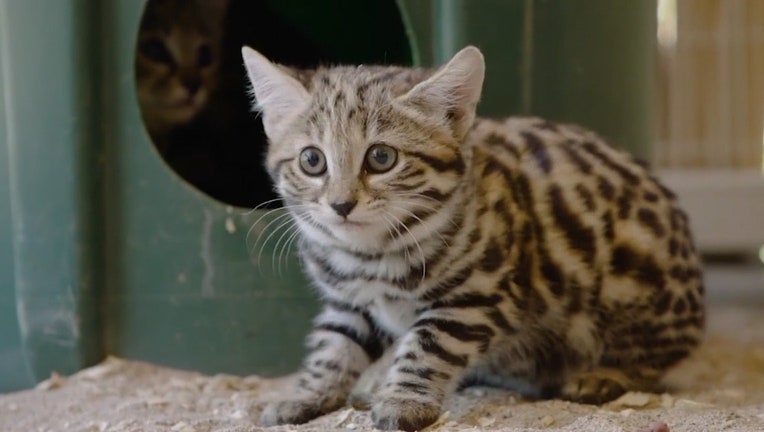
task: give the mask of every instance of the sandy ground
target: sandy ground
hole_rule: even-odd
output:
[[[510,393],[487,388],[470,388],[448,400],[447,411],[433,429],[441,431],[489,430],[512,431],[570,431],[635,432],[764,431],[764,309],[760,307],[719,307],[711,311],[709,321],[709,338],[696,356],[673,371],[666,380],[669,391],[663,394],[630,393],[616,401],[601,407],[579,405],[560,401],[530,402]],[[71,431],[104,431],[239,432],[264,430],[256,424],[261,404],[279,390],[280,382],[256,377],[208,376],[119,359],[111,358],[101,364],[70,377],[54,376],[33,390],[0,396],[0,432]],[[285,426],[267,429],[274,432],[331,430],[364,431],[372,430],[368,413],[345,409],[300,426]]]

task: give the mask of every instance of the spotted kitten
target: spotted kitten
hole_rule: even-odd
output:
[[[685,215],[676,205],[675,196],[628,156],[609,147],[592,131],[533,118],[481,119],[474,117],[484,77],[484,58],[478,49],[468,46],[437,71],[391,67],[340,67],[319,69],[305,85],[247,47],[242,52],[270,144],[266,165],[302,236],[301,254],[306,270],[323,295],[323,308],[307,341],[309,352],[293,389],[265,408],[261,420],[266,424],[301,423],[343,406],[360,374],[389,348],[391,362],[370,402],[374,426],[383,429],[419,430],[437,420],[444,400],[461,385],[479,382],[517,388],[534,397],[558,397],[588,403],[604,402],[632,389],[649,390],[668,368],[686,356],[701,341],[704,318],[701,273]]]

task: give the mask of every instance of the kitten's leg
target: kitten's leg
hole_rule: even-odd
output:
[[[269,403],[262,412],[261,420],[264,425],[291,424],[299,424],[342,407],[360,374],[383,350],[382,342],[375,337],[371,322],[361,311],[345,305],[328,304],[315,320],[314,329],[309,336],[307,345],[309,353],[297,375],[296,386],[285,390],[283,394],[284,399]]]
[[[496,336],[496,332],[486,321],[485,314],[459,309],[444,308],[429,311],[421,317],[403,337],[396,352],[394,363],[388,374],[385,384],[372,408],[372,417],[376,428],[387,430],[401,429],[407,431],[419,430],[435,422],[440,414],[443,400],[454,391],[467,369],[478,360],[479,356],[487,350]]]
[[[628,391],[652,391],[659,380],[659,373],[653,369],[635,370],[628,371],[602,367],[572,375],[562,387],[560,391],[560,397],[575,402],[587,404],[603,404],[619,397]]]
[[[396,343],[387,349],[381,358],[380,358],[364,371],[348,397],[348,404],[358,410],[369,410],[381,389],[388,373],[393,364],[395,354],[398,344]]]

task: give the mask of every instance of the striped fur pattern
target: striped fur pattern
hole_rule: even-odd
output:
[[[353,395],[356,402],[369,405],[375,426],[382,429],[419,430],[438,419],[444,399],[463,385],[479,383],[513,387],[533,397],[559,397],[586,403],[601,403],[632,389],[649,390],[667,369],[688,355],[702,338],[704,319],[702,276],[685,214],[677,207],[675,196],[625,153],[612,149],[596,134],[571,125],[556,124],[536,118],[482,119],[474,117],[483,81],[483,58],[478,49],[468,46],[437,71],[387,67],[339,67],[322,69],[298,80],[247,47],[243,52],[256,101],[270,141],[267,166],[302,235],[301,254],[305,269],[321,293],[324,306],[307,341],[309,351],[293,390],[266,407],[261,418],[265,424],[301,423],[343,406],[362,372],[386,353],[370,392]],[[398,158],[390,170],[377,173],[368,163],[370,148],[381,143],[393,149]],[[321,161],[302,152],[310,146],[325,156],[325,172],[307,175],[300,164]]]

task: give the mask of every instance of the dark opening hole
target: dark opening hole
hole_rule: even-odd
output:
[[[264,169],[264,160],[267,144],[260,119],[250,109],[245,71],[239,54],[242,44],[253,47],[275,62],[301,68],[311,68],[321,64],[411,64],[411,52],[400,13],[394,0],[363,1],[351,0],[277,0],[267,1],[245,0],[149,0],[141,20],[136,50],[135,69],[139,103],[143,120],[156,147],[163,159],[180,177],[206,194],[227,204],[251,208],[276,197],[270,179]]]

